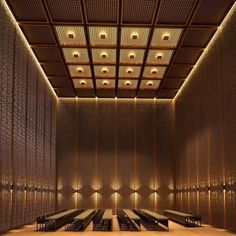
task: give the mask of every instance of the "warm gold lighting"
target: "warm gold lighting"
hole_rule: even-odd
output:
[[[106,80],[104,80],[103,83],[104,86],[106,86],[110,83]]]
[[[102,52],[101,54],[101,58],[106,59],[108,55],[107,52]]]
[[[83,73],[83,69],[81,68],[77,68],[77,72],[79,73]]]
[[[78,53],[80,52],[73,52],[73,56],[74,58],[78,58],[80,54]]]
[[[167,41],[169,40],[170,36],[169,34],[165,34],[162,36],[162,40]]]
[[[159,60],[163,58],[163,54],[157,54],[156,56],[156,60],[157,59]]]
[[[102,39],[106,39],[107,37],[107,33],[105,32],[100,32],[99,36],[101,40]]]
[[[135,40],[138,39],[139,36],[138,33],[134,32],[131,34],[131,39]]]
[[[103,69],[102,67],[102,73],[106,74],[107,72],[108,74],[108,68],[104,67]]]
[[[135,57],[135,54],[133,52],[129,54],[129,58],[132,59],[136,58]]]
[[[67,37],[71,39],[75,38],[75,36],[74,32],[68,32],[67,35]]]
[[[133,73],[133,69],[132,68],[128,68],[127,71],[128,75],[129,74]]]
[[[156,75],[157,73],[157,69],[152,69],[151,72],[151,74]]]
[[[86,85],[86,81],[85,80],[81,80],[80,83],[82,85]]]
[[[148,81],[147,84],[149,86],[153,86],[153,82],[152,81]]]
[[[125,81],[125,85],[128,86],[132,85],[131,84],[131,82],[129,81]]]

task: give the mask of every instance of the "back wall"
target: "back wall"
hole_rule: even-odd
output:
[[[171,103],[167,101],[159,102],[153,100],[149,101],[94,99],[74,100],[76,99],[60,99],[58,106],[57,139],[57,176],[58,184],[57,204],[58,208],[71,208],[75,207],[82,208],[147,208],[153,210],[172,207],[173,201],[173,183],[172,154],[171,146],[172,138],[172,107]]]

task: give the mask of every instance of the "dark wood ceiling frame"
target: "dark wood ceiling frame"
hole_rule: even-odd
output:
[[[116,97],[118,96],[118,92],[119,76],[119,69],[120,55],[120,51],[121,35],[121,30],[122,14],[123,4],[123,0],[117,0],[118,8],[118,20],[117,37],[117,42],[116,59],[116,76],[115,89],[115,93]]]
[[[157,88],[156,97],[157,97],[159,92],[161,89],[163,85],[163,82],[168,72],[172,65],[172,63],[176,54],[178,50],[181,46],[183,40],[186,33],[187,29],[191,23],[192,19],[196,13],[197,10],[199,6],[200,0],[196,0],[194,3],[194,4],[193,8],[192,8],[186,23],[185,27],[182,32],[181,37],[177,46],[177,47],[173,53],[172,57],[169,63],[169,65],[166,70],[162,80],[158,89]],[[180,65],[182,64],[177,64]],[[190,72],[191,74],[191,71]]]
[[[80,0],[82,15],[83,20],[84,24],[84,31],[86,40],[88,55],[90,63],[90,67],[92,78],[94,89],[94,93],[96,97],[97,95],[96,82],[95,78],[95,74],[94,70],[93,63],[92,51],[90,45],[90,38],[88,26],[87,22],[87,17],[86,13],[84,0]]]
[[[156,4],[154,14],[152,21],[151,28],[149,32],[148,39],[146,47],[144,54],[143,63],[140,70],[140,75],[138,81],[136,92],[136,96],[137,98],[138,94],[142,78],[144,70],[148,55],[150,47],[151,47],[151,43],[153,35],[156,25],[156,23],[158,12],[160,5],[161,1],[157,1]]]
[[[76,95],[76,93],[73,83],[72,79],[71,79],[68,67],[66,66],[66,62],[64,56],[62,48],[60,46],[59,40],[56,33],[53,25],[52,22],[50,15],[49,7],[48,6],[46,0],[42,0],[48,20],[50,26],[56,40],[56,44],[58,48],[60,51],[64,65],[65,65],[68,76],[70,78],[70,82],[75,95]]]

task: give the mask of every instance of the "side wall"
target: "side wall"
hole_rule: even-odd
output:
[[[112,99],[110,100],[79,100],[61,99],[58,103],[57,146],[57,169],[58,191],[57,200],[58,208],[71,208],[75,207],[90,208],[139,208],[158,209],[173,207],[173,178],[171,142],[172,138],[172,107],[170,102],[141,101]]]
[[[190,79],[180,95],[175,101],[175,132],[176,148],[175,153],[176,173],[175,177],[176,185],[176,209],[193,212],[199,212],[203,217],[204,222],[220,227],[236,231],[236,226],[235,222],[236,216],[236,140],[235,136],[236,132],[236,68],[236,13],[235,8],[230,18],[223,26],[220,33],[215,39],[210,48],[198,67],[192,75]]]
[[[19,32],[5,8],[3,1],[1,1],[0,6],[0,207],[0,232],[2,232],[34,221],[37,216],[43,213],[54,210],[55,204],[55,168],[56,126],[56,99],[48,87],[32,56],[21,37]]]

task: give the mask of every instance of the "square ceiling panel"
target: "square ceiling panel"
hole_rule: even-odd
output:
[[[42,46],[38,47],[34,47],[32,48],[35,54],[39,61],[40,62],[52,61],[59,62],[57,61],[62,61],[62,59],[60,51],[57,47],[49,47]]]
[[[75,88],[78,89],[78,88],[83,89],[87,89],[91,88],[92,90],[93,86],[93,82],[92,79],[73,79],[73,83]]]
[[[165,1],[161,1],[157,19],[157,24],[162,24],[181,25],[185,25],[189,16],[190,13],[194,5],[195,1],[196,0],[163,0]]]
[[[89,62],[88,53],[86,48],[63,48],[63,51],[66,63],[76,63],[78,64],[83,63],[87,63]]]
[[[177,93],[179,91],[175,89],[160,89],[158,92],[157,98],[168,99],[173,99]]]
[[[200,3],[197,9],[193,19],[191,23],[193,25],[220,25],[224,17],[229,10],[232,5],[235,1],[233,0],[200,0]]]
[[[91,73],[90,66],[80,65],[70,65],[68,66],[71,77],[86,78],[91,77]]]
[[[52,30],[50,26],[46,25],[30,25],[22,24],[24,25],[20,25],[22,30],[26,37],[30,45],[56,45],[56,41]]]
[[[117,22],[118,2],[117,0],[104,0],[100,1],[96,0],[86,0],[85,2],[87,17],[88,22],[91,23],[115,23]]]
[[[140,89],[158,89],[160,85],[160,82],[162,81],[158,80],[144,80],[144,78],[141,82],[140,87]]]
[[[136,89],[137,87],[138,80],[130,79],[132,80],[128,79],[129,80],[125,79],[120,79],[118,83],[118,88],[121,89]]]
[[[122,22],[125,23],[147,24],[151,24],[152,22],[153,16],[154,14],[157,1],[155,0],[123,0],[123,8]]]
[[[56,88],[54,89],[58,97],[75,97],[75,93],[73,89],[71,88]]]
[[[166,78],[163,82],[162,84],[162,88],[165,89],[179,89],[181,87],[185,80],[181,79],[170,79]]]
[[[139,98],[147,98],[152,99],[156,97],[157,90],[155,89],[139,89],[137,96]]]
[[[148,53],[148,55],[147,59],[146,64],[153,65],[168,65],[171,59],[173,52],[173,50],[158,50],[150,49]]]
[[[46,62],[41,64],[43,69],[44,69],[46,75],[49,76],[67,76],[67,71],[65,66],[64,63],[56,62]]]
[[[96,87],[99,89],[108,89],[115,88],[115,85],[116,83],[114,79],[96,79]]]
[[[186,65],[171,65],[168,70],[167,75],[167,77],[184,78],[186,78],[192,69],[193,66],[189,65],[188,66]]]
[[[123,63],[128,64],[142,64],[144,55],[144,50],[142,49],[121,49],[120,52],[120,63],[123,64]]]
[[[41,0],[36,0],[32,1],[26,0],[7,0],[7,2],[17,20],[20,21],[26,21],[43,22],[47,22],[47,17],[42,3]]]
[[[71,87],[71,81],[69,77],[61,76],[57,76],[53,77],[48,77],[49,80],[51,84],[54,88],[70,87]]]
[[[128,47],[144,47],[146,46],[149,33],[149,28],[139,28],[123,27],[121,32],[121,46]]]
[[[117,40],[117,28],[115,27],[89,27],[89,31],[90,39],[91,46],[116,46]]]
[[[93,47],[92,51],[93,63],[104,64],[104,63],[109,64],[111,63],[115,64],[116,62],[116,50],[114,49],[94,49]]]
[[[96,77],[109,78],[114,78],[116,73],[116,67],[114,66],[107,66],[103,65],[105,66],[94,66],[94,70],[95,74]]]
[[[51,18],[53,22],[82,22],[82,15],[81,11],[80,2],[77,0],[71,0],[67,1],[63,0],[47,0],[47,4],[50,12]]]
[[[86,41],[84,32],[84,28],[81,26],[56,26],[56,31],[58,36],[59,42],[61,46],[84,46],[86,45]]]
[[[164,66],[159,66],[155,67],[151,66],[145,66],[143,76],[145,78],[161,79],[162,79],[165,73],[166,69],[166,67]]]
[[[216,31],[216,29],[214,28],[188,28],[183,38],[182,43],[181,45],[187,47],[206,47],[208,43],[211,39]]]
[[[176,64],[180,63],[185,64],[194,64],[196,63],[198,59],[201,55],[203,51],[204,50],[194,49],[189,49],[179,48],[177,51],[173,60],[173,63]]]
[[[182,32],[182,28],[156,28],[154,31],[154,32],[151,43],[151,47],[166,48],[176,48],[180,38]]]
[[[124,78],[138,78],[140,75],[140,71],[141,67],[137,66],[120,66],[119,69],[119,77]]]

